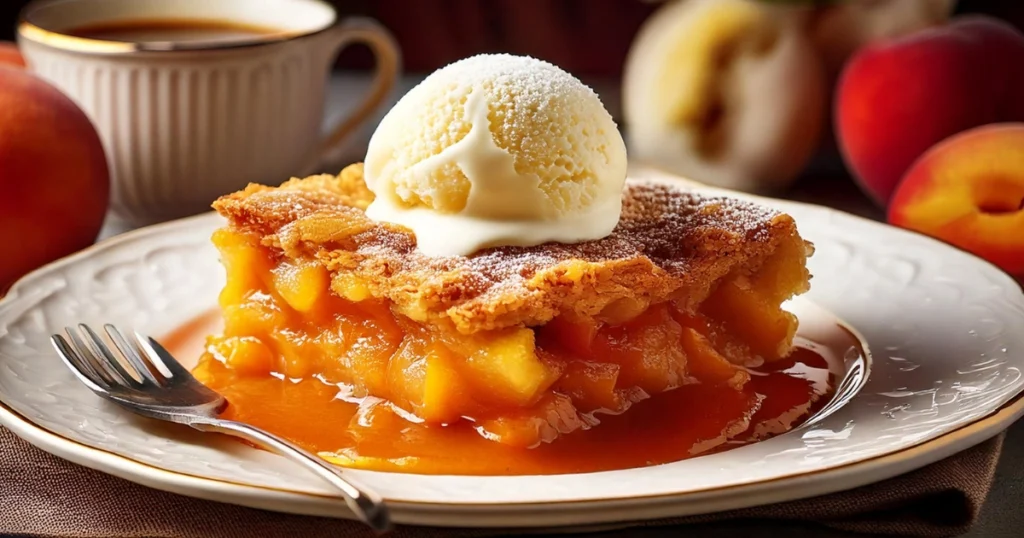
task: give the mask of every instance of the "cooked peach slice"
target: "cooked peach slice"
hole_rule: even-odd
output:
[[[219,299],[222,306],[236,304],[242,301],[247,294],[254,290],[263,289],[263,284],[259,276],[270,270],[270,265],[265,255],[244,236],[224,229],[218,229],[212,236],[213,243],[219,250],[222,263],[225,267],[227,275],[225,287],[221,291]]]
[[[569,396],[557,393],[547,393],[538,403],[531,407],[523,410],[506,414],[499,418],[482,420],[477,424],[477,431],[486,438],[494,440],[506,445],[527,448],[555,440],[560,435],[589,427],[588,423],[578,414]]]
[[[288,317],[269,296],[264,294],[260,296],[251,296],[248,300],[224,306],[225,335],[252,335],[260,337],[267,334],[275,328],[288,326]]]
[[[481,397],[517,407],[527,406],[537,399],[538,395],[552,384],[558,376],[537,356],[534,331],[526,328],[515,328],[496,332],[485,339],[477,339],[476,349],[467,355],[462,367],[466,379],[474,384]]]
[[[425,377],[423,391],[422,406],[420,410],[420,416],[429,422],[446,423],[452,422],[460,418],[460,413],[468,411],[467,397],[463,392],[464,383],[453,363],[455,359],[447,349],[438,344],[431,344],[428,348],[425,360]]]
[[[387,377],[388,390],[385,396],[401,408],[412,411],[422,405],[426,373],[426,346],[424,340],[414,337],[407,337],[402,343],[388,364]]]
[[[667,306],[661,305],[650,309],[628,324],[604,328],[595,339],[593,359],[600,362],[612,362],[620,365],[619,387],[638,387],[653,395],[683,384],[686,376],[686,357],[679,345],[682,327],[670,316]]]
[[[380,333],[370,329],[360,332],[346,355],[342,360],[350,375],[348,382],[363,388],[367,394],[387,394],[387,374],[389,361],[396,352],[401,341],[388,338]]]
[[[312,339],[304,338],[300,333],[290,329],[284,328],[269,332],[269,341],[276,350],[280,358],[275,370],[292,379],[300,379],[308,377],[320,372],[320,365],[324,363],[322,350]],[[330,381],[336,382],[344,380],[331,379]]]
[[[274,288],[290,307],[299,312],[309,312],[321,298],[327,294],[330,281],[326,268],[319,264],[312,262],[307,262],[296,264],[282,263],[272,271],[272,277]]]
[[[388,381],[390,397],[395,403],[411,411],[429,423],[449,423],[458,420],[462,413],[466,412],[469,403],[462,390],[463,382],[453,364],[451,353],[442,345],[435,343],[428,343],[418,338],[407,338],[391,360],[388,369]]]
[[[581,411],[588,412],[599,410],[606,410],[616,412],[623,410],[624,402],[622,396],[616,389],[620,368],[619,364],[590,362],[581,360],[568,363],[562,376],[554,386],[556,391],[569,395]]]
[[[209,346],[210,351],[223,360],[224,364],[241,376],[260,376],[269,374],[274,367],[275,359],[273,352],[258,338],[251,336],[220,338]]]
[[[553,345],[579,357],[589,357],[592,353],[594,339],[598,331],[599,325],[593,318],[587,318],[571,319],[566,316],[558,316],[537,330],[537,335],[539,340],[546,345]]]
[[[714,320],[722,322],[731,334],[737,335],[750,346],[751,351],[766,361],[775,361],[785,356],[791,348],[792,341],[797,325],[795,317],[779,307],[778,303],[765,298],[749,285],[745,286],[742,279],[731,279],[721,285],[704,304],[704,312]],[[750,323],[750,319],[759,320],[756,324]]]
[[[681,343],[686,353],[689,373],[703,383],[718,384],[726,384],[738,390],[750,379],[750,375],[729,361],[714,349],[707,337],[693,328],[685,327],[682,331]]]

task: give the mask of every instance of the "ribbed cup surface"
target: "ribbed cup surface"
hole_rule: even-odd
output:
[[[236,50],[166,53],[125,56],[87,56],[31,43],[23,44],[33,71],[68,94],[94,121],[106,149],[112,175],[112,209],[120,217],[139,225],[204,212],[216,197],[242,188],[249,183],[277,184],[294,175],[304,174],[319,140],[328,65],[314,40],[298,40]]]

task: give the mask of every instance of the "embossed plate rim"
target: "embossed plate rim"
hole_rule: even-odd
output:
[[[991,439],[1024,415],[1024,399],[1019,395],[993,414],[936,438],[899,451],[828,469],[786,476],[771,480],[723,487],[699,492],[616,499],[529,503],[462,505],[400,501],[392,502],[394,519],[397,523],[459,527],[522,527],[524,516],[529,514],[531,527],[616,523],[716,512],[795,500],[852,489],[915,470]],[[151,466],[123,456],[68,439],[36,425],[0,402],[0,423],[34,446],[69,461],[149,487],[202,499],[294,514],[329,517],[348,517],[338,513],[336,501],[327,496],[241,484],[191,475]]]
[[[567,504],[573,504],[580,503],[597,506],[602,503],[617,502],[623,503],[632,501],[635,502],[649,502],[659,506],[668,501],[663,499],[663,497],[684,499],[689,499],[687,506],[697,506],[692,503],[710,490],[701,490],[694,492],[692,491],[680,493],[670,493],[653,497],[645,497],[642,499],[638,496],[634,495],[626,498],[627,500],[612,501],[606,500],[583,500],[577,501],[567,500],[559,501],[549,504],[563,506]],[[806,471],[801,474],[788,478],[780,479],[778,478],[763,480],[757,483],[744,486],[722,486],[730,491],[737,488],[753,493],[757,489],[780,481],[785,483],[802,482],[819,476],[823,473],[830,473],[837,470],[859,465],[865,462],[873,460],[870,459],[866,459],[859,462],[816,471]],[[130,233],[97,246],[92,249],[112,248],[116,243],[145,237],[149,234],[159,233],[167,226],[184,226],[180,220],[175,222],[168,223]],[[430,506],[445,507],[449,509],[453,506],[465,506],[467,510],[471,507],[476,511],[485,510],[499,511],[512,510],[516,510],[515,506],[526,507],[530,506],[526,503],[520,504],[514,504],[499,505],[483,503],[472,505],[467,504],[461,505],[426,503]],[[821,211],[835,213],[839,213],[829,209],[805,204],[790,202],[781,202],[773,200],[768,200],[767,202],[778,207],[781,206],[785,211],[787,207],[796,208],[800,207],[800,211]],[[57,263],[48,267],[59,266],[66,263],[72,263],[83,256],[87,256],[89,251],[87,251]],[[21,285],[29,281],[33,277],[29,277],[12,290],[12,298],[16,295],[21,292]],[[302,498],[315,499],[315,494],[299,493],[289,494],[290,495],[296,495]],[[898,452],[891,454],[902,453],[912,449],[915,446],[932,442],[930,441],[922,441],[924,442],[909,446]],[[184,220],[201,220],[211,218],[211,214],[206,214]],[[850,218],[864,221],[876,226],[878,224],[858,217],[844,215],[844,218]],[[556,521],[557,517],[552,516],[545,520],[553,522],[552,524],[563,524],[567,521]],[[593,517],[586,517],[580,516],[579,522],[590,522],[597,520]],[[672,510],[672,514],[679,515],[684,507],[678,506]],[[0,422],[7,420],[19,421],[13,418],[5,418],[4,414],[0,412]],[[853,482],[844,482],[844,485],[838,489],[844,489],[848,487],[854,487]],[[852,479],[860,480],[864,477],[859,473],[853,473]],[[1019,412],[1008,415],[1004,417],[1008,419],[1015,419]],[[953,430],[934,439],[941,439],[958,430]],[[923,465],[928,462],[921,460],[913,464],[917,466]],[[407,520],[407,522],[417,522],[428,523],[430,522],[422,519],[418,521]],[[982,414],[975,418],[975,423],[980,419],[985,420]],[[404,503],[399,503],[400,506],[409,506],[415,503]],[[1003,422],[997,422],[992,428],[1003,425]],[[983,433],[987,434],[996,432],[985,429]],[[4,302],[0,302],[0,311],[3,311]],[[805,486],[801,491],[812,491]],[[240,488],[252,488],[252,486],[237,486]],[[787,498],[792,498],[795,493],[791,492]],[[201,478],[195,480],[211,481],[209,479]],[[921,238],[915,238],[913,241],[921,242]],[[986,267],[985,271],[991,271],[992,267]],[[46,268],[34,274],[44,273]],[[903,468],[900,472],[910,470],[910,468]],[[453,521],[447,521],[443,524],[453,524]],[[971,437],[972,442],[981,440]],[[474,525],[484,524],[478,520]],[[958,446],[958,449],[966,448],[966,446]],[[114,458],[124,458],[115,454]],[[136,465],[147,466],[143,462]],[[960,443],[953,443],[962,445],[963,441],[961,439]],[[896,233],[907,233],[905,232],[892,231]],[[76,441],[66,441],[70,443],[76,443]],[[95,451],[99,449],[88,449],[91,451]],[[537,524],[546,524],[538,521]],[[962,427],[970,426],[972,424],[968,424]],[[721,507],[713,509],[726,509]],[[931,245],[933,249],[938,247]],[[941,445],[944,447],[953,445]],[[934,452],[926,452],[930,455]],[[830,487],[833,484],[825,484]],[[813,494],[821,493],[825,493],[821,491]],[[884,458],[887,456],[879,456],[878,457]],[[179,473],[170,472],[174,475]]]

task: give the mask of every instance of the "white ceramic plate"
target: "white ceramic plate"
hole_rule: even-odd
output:
[[[723,510],[817,495],[863,485],[926,465],[995,435],[1024,412],[1024,403],[1015,399],[1024,386],[1024,295],[1015,281],[983,261],[929,239],[816,206],[769,201],[795,217],[802,233],[818,247],[810,265],[815,277],[807,300],[792,303],[806,334],[857,351],[849,333],[835,331],[831,311],[857,329],[875,354],[867,382],[851,400],[814,424],[767,441],[716,454],[649,468],[574,475],[502,477],[425,476],[352,471],[390,500],[395,519],[403,523],[461,526],[542,526],[594,524]],[[135,417],[92,395],[71,376],[49,347],[48,335],[78,321],[122,323],[159,337],[213,307],[224,276],[208,236],[223,221],[216,215],[206,215],[128,233],[47,267],[22,280],[0,304],[0,422],[34,444],[66,459],[153,487],[184,494],[267,509],[308,514],[347,516],[325,486],[284,459],[233,441]]]

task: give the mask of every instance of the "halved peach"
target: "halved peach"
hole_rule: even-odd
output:
[[[889,220],[892,224],[917,231],[943,240],[986,259],[1014,275],[1024,275],[1024,123],[989,124],[972,129],[946,139],[932,148],[913,164],[894,194],[889,211]]]

